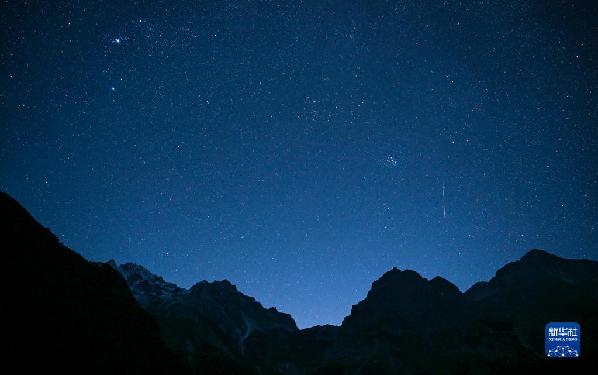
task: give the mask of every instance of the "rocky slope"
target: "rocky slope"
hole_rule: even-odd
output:
[[[183,365],[163,343],[158,326],[152,317],[140,307],[119,274],[110,267],[91,263],[61,244],[51,232],[39,224],[29,213],[7,194],[0,192],[0,237],[3,241],[3,263],[2,282],[6,286],[2,304],[3,327],[2,334],[4,345],[2,367],[11,370],[3,373],[80,373],[103,374],[109,373],[146,374],[179,374],[188,373]]]
[[[170,346],[188,361],[197,373],[224,373],[228,372],[243,373],[257,373],[263,370],[244,355],[247,348],[246,341],[251,335],[274,335],[278,333],[297,332],[296,324],[290,315],[278,312],[275,308],[266,309],[253,298],[240,293],[235,286],[226,280],[212,282],[202,281],[187,290],[165,281],[139,265],[127,264],[116,266],[114,262],[108,262],[121,273],[139,302],[156,317]]]

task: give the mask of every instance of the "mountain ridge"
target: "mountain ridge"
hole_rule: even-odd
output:
[[[7,308],[12,323],[7,330],[11,361],[19,360],[23,368],[63,368],[68,374],[93,363],[97,374],[124,368],[129,373],[276,375],[351,375],[407,373],[486,374],[577,371],[581,373],[598,373],[598,292],[598,261],[562,258],[542,250],[532,249],[519,259],[500,268],[490,280],[478,283],[464,292],[442,277],[427,279],[415,271],[392,268],[373,282],[367,296],[356,304],[340,326],[329,325],[298,329],[292,317],[273,308],[266,308],[254,298],[243,294],[228,280],[210,282],[202,281],[185,290],[134,263],[93,263],[62,245],[51,232],[40,224],[14,199],[3,192],[0,196],[0,235],[19,250],[6,252],[7,269],[5,285],[14,285],[7,292]],[[573,361],[552,361],[544,356],[544,324],[552,321],[577,321],[582,327],[582,355]],[[77,360],[69,364],[62,353],[77,353]],[[25,352],[39,360],[27,361],[19,356]]]
[[[525,313],[526,306],[513,308],[512,313],[498,308],[503,301],[494,302],[491,297],[497,293],[512,293],[502,289],[513,287],[513,282],[504,283],[502,279],[521,278],[526,279],[525,285],[534,285],[525,275],[559,277],[572,273],[572,277],[581,277],[598,283],[598,262],[563,258],[542,250],[530,249],[519,259],[502,266],[490,280],[476,283],[464,292],[445,278],[438,276],[428,279],[412,269],[403,270],[393,267],[373,282],[365,298],[356,303],[340,325],[327,325],[298,329],[245,332],[241,334],[242,340],[236,359],[251,368],[247,373],[298,374],[349,372],[351,368],[364,366],[369,369],[365,373],[376,373],[409,371],[423,365],[411,360],[398,364],[393,360],[396,356],[409,359],[413,354],[412,350],[396,344],[396,340],[410,342],[414,345],[425,347],[441,366],[454,366],[452,358],[476,358],[477,366],[488,369],[479,373],[497,374],[507,371],[517,373],[518,366],[527,369],[541,368],[551,373],[543,361],[543,348],[532,339],[544,328],[535,323],[535,331],[530,328],[529,316],[541,316],[542,312]],[[238,293],[237,288],[227,280],[210,282],[202,281],[185,290],[208,288]],[[454,329],[470,333],[454,336],[445,336]],[[501,356],[518,365],[514,367],[501,362]],[[588,267],[588,272],[576,272],[576,266]],[[487,349],[471,344],[471,342],[483,342]],[[596,351],[596,344],[592,342],[587,350]],[[374,344],[376,349],[359,349]],[[584,362],[579,368],[593,367]],[[494,309],[502,314],[491,313],[488,309]],[[579,318],[586,323],[589,315]],[[457,366],[451,373],[461,373]],[[591,306],[584,306],[586,310],[593,311]],[[551,273],[553,268],[562,272]],[[447,353],[445,347],[453,348]],[[470,370],[476,374],[474,365]],[[488,337],[496,337],[488,342]],[[151,278],[161,280],[160,276]]]
[[[409,281],[414,281],[420,284],[429,286],[442,296],[452,296],[452,298],[462,299],[467,303],[477,300],[480,294],[492,294],[491,287],[497,278],[500,279],[504,274],[508,274],[513,269],[523,264],[528,267],[530,263],[558,263],[562,261],[583,264],[598,265],[598,261],[583,259],[572,259],[562,258],[556,255],[540,249],[530,249],[520,259],[506,264],[497,270],[495,275],[487,281],[479,281],[463,292],[455,285],[448,280],[440,276],[436,276],[430,279],[425,278],[415,270],[407,269],[402,270],[394,266],[372,283],[369,291],[365,298],[352,306],[351,312],[347,315],[339,325],[329,324],[316,325],[312,327],[307,327],[297,330],[302,331],[322,327],[331,327],[340,328],[349,323],[352,314],[359,313],[361,306],[372,294],[380,291],[399,279],[404,279],[400,282]],[[122,263],[119,267],[129,267],[133,266],[142,268],[145,272],[157,280],[177,288],[183,293],[188,293],[195,288],[206,287],[212,288],[216,287],[238,292],[249,299],[257,302],[262,308],[266,309],[253,297],[239,292],[236,286],[227,279],[209,282],[203,279],[187,289],[176,286],[176,284],[165,281],[162,277],[152,273],[142,266],[131,263]],[[279,313],[276,307],[271,307],[267,309]],[[136,294],[137,298],[143,300],[143,296]],[[289,316],[292,320],[291,314],[281,313]],[[480,289],[490,289],[481,292]],[[134,286],[129,285],[133,291]],[[115,262],[111,260],[109,264]]]
[[[438,275],[428,279],[421,274],[417,270],[407,268],[403,269],[393,266],[387,271],[383,273],[380,277],[372,282],[368,293],[387,277],[392,274],[397,273],[402,273],[411,274],[435,285],[441,285],[465,295],[469,294],[480,286],[485,285],[496,278],[497,274],[502,274],[505,267],[510,268],[512,264],[522,262],[533,262],[539,259],[565,260],[575,262],[590,263],[598,265],[598,261],[590,259],[580,258],[564,258],[545,250],[532,248],[524,253],[520,258],[509,262],[500,267],[490,279],[477,281],[465,289],[461,289],[445,277]],[[132,262],[125,262],[118,264],[113,258],[105,262],[97,262],[100,264],[107,264],[118,270],[121,267],[131,269],[135,268],[140,269],[149,277],[156,279],[173,289],[176,289],[183,293],[187,293],[199,284],[202,285],[223,285],[226,287],[230,287],[247,297],[257,301],[255,297],[246,294],[240,291],[234,283],[227,279],[214,280],[210,281],[203,279],[198,281],[187,287],[183,287],[173,282],[167,281],[161,276],[151,271],[144,266],[140,264]],[[308,329],[313,327],[326,326],[341,326],[342,322],[339,324],[323,323],[301,329]],[[284,313],[275,306],[264,308]],[[288,313],[284,314],[293,315]]]

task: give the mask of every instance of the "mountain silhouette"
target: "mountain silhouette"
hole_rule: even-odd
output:
[[[399,334],[403,332],[407,332],[415,327],[419,329],[436,329],[437,324],[441,324],[450,317],[456,318],[462,311],[465,303],[460,292],[456,286],[441,277],[437,277],[430,281],[426,280],[415,271],[407,270],[401,271],[394,267],[373,283],[365,299],[352,307],[350,315],[345,318],[342,324],[343,331],[354,333],[358,332],[370,335],[375,335],[379,333],[390,334]]]
[[[520,260],[508,264],[497,271],[495,276],[489,281],[475,284],[465,293],[466,297],[475,302],[480,311],[480,315],[492,321],[512,322],[514,332],[520,342],[537,358],[544,358],[544,341],[537,338],[537,332],[542,331],[546,322],[571,321],[579,322],[583,326],[582,345],[583,355],[579,362],[586,363],[592,361],[592,369],[598,369],[596,358],[598,354],[598,325],[595,321],[598,314],[598,262],[590,260],[564,259],[544,251],[535,249],[525,254]]]
[[[135,296],[146,309],[153,314],[160,324],[171,347],[183,357],[188,359],[189,363],[196,373],[257,373],[261,371],[245,356],[246,342],[247,338],[256,333],[269,333],[274,331],[293,332],[298,330],[295,322],[290,315],[278,312],[275,308],[266,309],[253,298],[240,293],[228,280],[211,282],[203,281],[196,284],[187,290],[165,281],[160,277],[151,273],[142,266],[129,263],[118,266],[112,260],[108,263],[116,268],[124,278]]]
[[[499,269],[491,280],[477,283],[464,293],[441,276],[428,280],[414,271],[393,268],[374,281],[366,297],[354,306],[340,326],[320,326],[299,330],[291,316],[263,306],[253,298],[242,293],[229,281],[199,282],[188,289],[182,288],[136,264],[92,263],[62,245],[52,233],[37,222],[10,196],[0,193],[0,233],[6,245],[4,250],[6,296],[2,309],[6,326],[4,332],[8,346],[6,367],[23,372],[162,374],[204,374],[319,375],[411,374],[598,373],[598,261],[565,259],[541,250],[531,250],[520,259]],[[570,360],[547,359],[544,352],[544,326],[551,321],[575,321],[581,325],[581,356]]]
[[[481,374],[522,373],[539,370],[550,373],[574,369],[582,372],[597,369],[593,356],[597,348],[597,336],[592,318],[597,314],[598,261],[564,259],[540,250],[531,250],[520,260],[506,265],[488,282],[478,283],[463,294],[455,285],[440,277],[427,280],[414,271],[393,268],[373,283],[365,299],[356,304],[340,326],[320,326],[298,330],[290,316],[263,307],[252,298],[242,294],[228,281],[200,282],[188,290],[177,287],[138,265],[128,264],[117,266],[111,262],[121,273],[142,305],[156,316],[173,348],[188,358],[197,372],[224,373],[296,374],[384,374],[417,373]],[[544,355],[544,326],[548,321],[579,321],[584,328],[583,344],[585,356],[574,362],[550,362]]]
[[[83,373],[100,374],[179,374],[188,373],[182,362],[165,345],[157,325],[153,318],[141,308],[118,273],[108,266],[89,262],[61,244],[49,230],[41,225],[16,201],[5,193],[0,192],[0,236],[3,242],[3,275],[5,290],[2,303],[4,355],[2,366],[8,370],[3,373],[56,373],[79,374]]]

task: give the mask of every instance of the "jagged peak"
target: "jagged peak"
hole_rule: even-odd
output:
[[[117,267],[119,271],[127,276],[135,276],[140,278],[143,280],[150,280],[158,282],[175,286],[178,288],[181,288],[172,283],[168,282],[163,279],[163,277],[153,273],[143,266],[135,263],[126,262]]]
[[[195,284],[191,287],[191,290],[198,289],[203,289],[207,288],[220,289],[235,292],[239,292],[236,286],[229,281],[225,279],[223,280],[218,280],[210,282],[205,280],[199,282]]]
[[[296,324],[291,315],[280,311],[274,307],[266,308],[258,301],[253,297],[245,294],[237,289],[237,287],[228,280],[224,280],[210,281],[205,280],[197,283],[190,288],[189,293],[189,297],[197,303],[199,300],[202,305],[211,305],[216,304],[221,310],[230,312],[234,316],[240,315],[244,321],[252,321],[252,325],[259,321],[261,329],[267,329],[268,325],[263,326],[264,320],[273,319],[271,327],[275,327],[285,330],[297,330]]]
[[[162,277],[155,274],[138,264],[132,263],[125,263],[114,268],[123,276],[136,298],[141,301],[150,300],[160,300],[163,302],[180,295],[187,293],[187,291],[173,283],[165,281]],[[109,266],[117,263],[109,261]]]
[[[399,285],[405,283],[411,283],[421,285],[427,284],[428,285],[440,287],[444,289],[449,289],[458,293],[460,293],[458,287],[443,277],[437,276],[429,280],[421,275],[417,272],[409,269],[401,270],[396,267],[394,267],[386,272],[377,280],[372,285],[372,289],[380,288],[380,287],[388,285]]]

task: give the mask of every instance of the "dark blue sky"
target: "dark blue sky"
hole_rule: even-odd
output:
[[[393,266],[414,269],[426,277],[443,276],[464,290],[474,282],[490,278],[496,269],[533,248],[542,248],[562,256],[598,259],[598,54],[597,5],[592,1],[187,1],[81,1],[65,2],[3,2],[1,10],[0,86],[0,189],[8,191],[67,244],[90,260],[136,262],[186,288],[200,280],[230,279],[243,292],[293,315],[300,327],[339,322],[366,293],[371,282]]]

